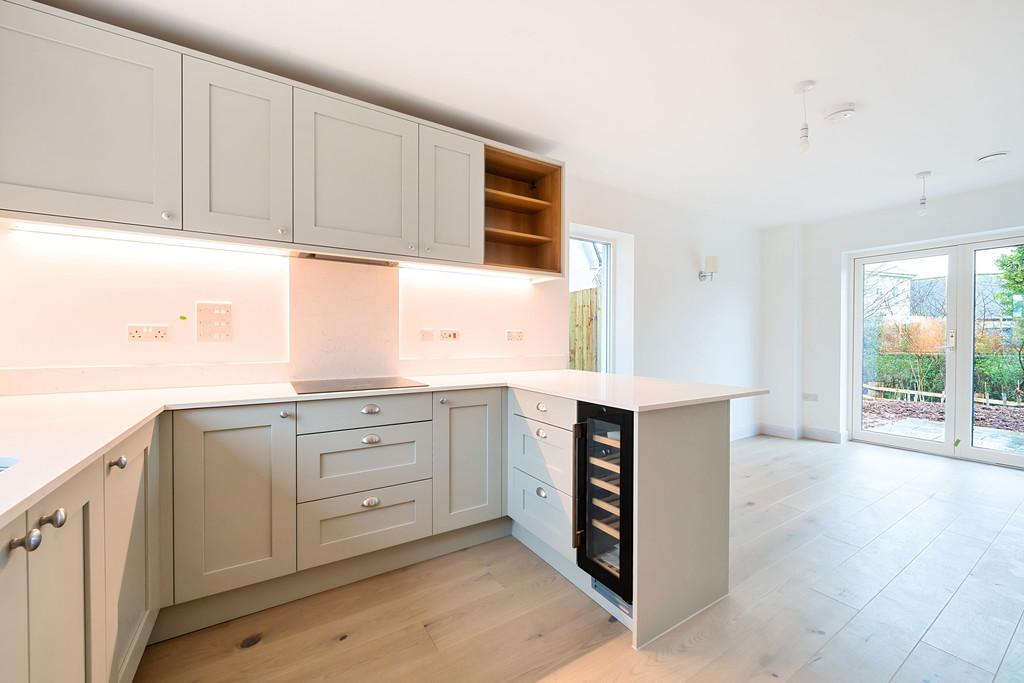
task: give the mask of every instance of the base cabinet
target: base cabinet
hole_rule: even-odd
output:
[[[104,574],[105,570],[103,476],[100,462],[93,463],[30,509],[26,519],[28,528],[38,528],[42,534],[42,542],[28,557],[28,630],[30,682],[37,683],[101,681],[106,677]]]
[[[296,570],[296,440],[295,403],[280,403],[177,411],[174,416],[174,548],[175,604],[292,573]]]
[[[501,491],[503,479],[501,469],[502,413],[501,388],[489,388],[434,393],[433,522],[434,534],[448,531],[501,517]]]
[[[138,431],[106,455],[102,463],[105,472],[104,485],[106,564],[106,640],[111,681],[131,682],[156,618],[159,603],[157,574],[158,570],[158,510],[156,496],[156,463],[151,460],[149,449],[152,431],[151,427]]]
[[[24,539],[27,531],[26,518],[22,515],[0,530],[0,595],[2,614],[0,621],[0,660],[5,680],[20,683],[29,680],[28,611],[28,553],[24,547],[10,548],[11,540]]]

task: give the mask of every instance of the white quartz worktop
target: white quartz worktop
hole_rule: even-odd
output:
[[[645,411],[763,395],[766,390],[717,385],[686,383],[650,378],[564,370],[412,377],[430,386],[402,389],[297,395],[289,383],[174,388],[0,397],[0,456],[18,459],[14,466],[0,474],[0,527],[4,525],[137,429],[165,410],[287,401],[297,401],[489,387],[513,387],[636,411]]]

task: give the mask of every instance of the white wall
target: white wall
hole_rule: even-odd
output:
[[[760,290],[761,320],[762,324],[760,356],[761,368],[761,385],[770,390],[771,400],[764,400],[761,405],[760,428],[762,433],[788,438],[797,438],[802,434],[801,395],[801,228],[795,224],[763,231],[761,235],[761,266],[763,277]]]
[[[817,401],[802,400],[801,425],[804,436],[839,441],[847,431],[848,317],[848,264],[856,252],[963,238],[967,240],[1024,226],[1024,183],[1016,183],[971,192],[930,199],[928,216],[916,216],[916,203],[911,196],[906,204],[890,209],[807,224],[789,235],[791,248],[799,249],[799,309],[794,313],[780,296],[778,318],[766,308],[763,320],[763,335],[779,336],[778,328],[789,326],[795,314],[801,318],[800,342],[802,361],[799,368],[800,386],[784,393],[780,390],[762,400],[762,420],[767,423],[788,410],[787,406],[802,393],[817,394]],[[788,260],[766,264],[761,287],[768,289],[778,279],[787,277]],[[787,363],[788,355],[784,349],[776,349],[763,363],[765,368]],[[780,244],[770,248],[782,250],[786,248]]]
[[[656,200],[586,181],[570,174],[568,182],[568,211],[571,222],[631,233],[635,236],[635,374],[693,381],[753,386],[759,382],[759,322],[760,248],[756,234],[685,215],[679,208]],[[746,399],[732,402],[732,438],[739,438],[757,433],[759,420],[757,399]],[[721,271],[712,282],[699,283],[697,276],[705,255],[719,255]]]

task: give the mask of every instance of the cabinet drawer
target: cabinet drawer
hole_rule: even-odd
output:
[[[571,546],[572,526],[572,497],[517,469],[513,469],[512,484],[509,494],[508,508],[509,516],[566,558],[575,563],[576,559],[575,549]]]
[[[298,566],[300,570],[352,557],[428,536],[432,534],[432,484],[430,480],[416,482],[299,504],[297,521],[298,553]]]
[[[572,491],[573,439],[571,431],[519,416],[514,414],[510,419],[509,430],[509,456],[512,466],[564,492]]]
[[[417,422],[405,424],[303,435],[297,438],[297,482],[299,503],[430,478],[432,469],[432,422]]]
[[[571,429],[577,420],[576,413],[576,401],[520,389],[510,389],[509,398],[512,410],[515,414],[566,429]]]
[[[304,434],[430,420],[432,416],[431,393],[418,393],[416,394],[390,395],[299,402],[297,409],[297,433]]]

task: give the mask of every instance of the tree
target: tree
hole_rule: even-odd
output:
[[[1024,300],[1024,247],[1016,247],[1013,251],[998,256],[995,262],[1000,271],[1003,287],[996,295],[1005,315],[1013,319],[1014,335],[1017,344],[1016,349],[1017,361],[1022,374],[1024,374],[1024,318],[1019,314],[1020,302]],[[1019,396],[1022,392],[1018,385],[1017,392]]]

